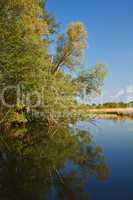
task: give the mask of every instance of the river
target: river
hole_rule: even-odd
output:
[[[89,181],[86,186],[87,191],[90,192],[91,198],[92,200],[96,200],[100,199],[104,200],[108,199],[109,200],[117,199],[126,200],[132,200],[133,198],[133,122],[131,121],[122,121],[100,120],[96,122],[97,128],[93,125],[89,126],[90,127],[93,138],[96,144],[101,145],[102,149],[103,149],[105,158],[108,164],[111,174],[107,181],[103,183],[96,180],[95,177],[91,177],[92,180]],[[88,128],[88,123],[84,122],[83,122],[78,125],[83,128]]]

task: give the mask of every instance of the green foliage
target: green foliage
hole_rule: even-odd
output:
[[[85,30],[84,26],[81,22],[77,22],[69,25],[68,29],[66,30],[66,34],[58,36],[57,45],[56,56],[55,54],[52,71],[54,73],[60,70],[62,70],[66,67],[70,69],[72,69],[76,67],[81,64],[84,51],[86,47],[87,41],[87,33]]]
[[[91,70],[86,71],[88,70],[86,70],[81,72],[81,73],[77,79],[78,82],[81,83],[82,88],[80,89],[85,88],[86,90],[86,94],[96,93],[98,95],[100,94],[102,86],[103,86],[103,82],[106,76],[107,72],[107,65],[103,64],[96,64],[96,66]]]
[[[17,110],[12,109],[8,111],[4,120],[5,123],[17,123],[15,124],[27,123],[27,119],[24,113],[22,111],[21,113],[16,111]]]
[[[20,1],[19,0],[15,1],[8,0],[3,6],[1,4],[0,17],[0,38],[1,42],[0,47],[0,69],[1,75],[0,84],[1,88],[11,85],[23,85],[24,92],[29,91],[40,90],[45,81],[46,72],[48,69],[50,58],[48,54],[48,49],[49,41],[45,39],[50,33],[48,24],[43,15],[42,9],[36,1],[29,0],[29,1],[24,0]]]
[[[75,97],[79,95],[86,88],[87,94],[91,94],[94,90],[97,94],[100,90],[106,73],[106,67],[103,65],[96,65],[92,71],[82,72],[83,66],[82,65],[83,57],[87,44],[87,32],[83,24],[80,22],[71,23],[64,34],[57,34],[57,28],[58,26],[53,17],[47,12],[44,1],[28,0],[7,0],[5,5],[4,1],[0,1],[0,80],[0,91],[2,92],[4,88],[12,85],[21,87],[22,97],[27,95],[30,92],[38,92],[41,96],[41,104],[37,106],[34,110],[43,112],[48,120],[49,121],[58,121],[62,114],[66,116],[74,105],[75,103]],[[32,96],[30,100],[31,104],[27,106],[26,102],[18,103],[13,91],[9,90],[6,95],[9,104],[16,103],[18,104],[14,108],[14,112],[16,112],[17,107],[23,105],[26,111],[28,110],[32,111],[35,98]],[[57,38],[57,47],[54,53],[54,56],[50,54],[49,48],[55,46],[51,39],[53,36]],[[14,114],[14,120],[25,121],[22,116],[16,117]],[[74,72],[76,74],[77,78],[72,77]],[[4,108],[5,112],[8,112],[8,108]],[[79,70],[81,73],[78,75]]]

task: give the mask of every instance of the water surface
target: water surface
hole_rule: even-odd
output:
[[[94,123],[90,123],[89,121],[80,121],[75,124],[70,124],[69,127],[60,125],[57,129],[55,127],[50,129],[40,125],[26,128],[16,128],[5,132],[1,130],[0,143],[1,154],[0,157],[0,199],[5,200],[35,200],[69,200],[73,199],[78,200],[112,200],[116,199],[127,200],[133,200],[133,121],[125,121],[99,120]],[[12,139],[12,135],[17,136]]]
[[[87,191],[89,191],[91,195],[91,200],[106,199],[111,200],[115,199],[128,200],[132,200],[133,198],[133,122],[131,121],[118,121],[104,120],[100,120],[95,124],[99,127],[95,127],[91,125],[91,129],[87,122],[81,122],[78,124],[80,128],[86,128],[86,129],[90,128],[93,136],[94,141],[98,144],[102,146],[106,160],[110,169],[111,173],[111,175],[108,180],[104,183],[102,183],[98,181],[94,178],[92,178],[92,181],[86,185]]]

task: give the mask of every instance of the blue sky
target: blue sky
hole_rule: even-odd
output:
[[[105,83],[103,90],[103,97],[97,99],[98,102],[103,101],[109,101],[129,100],[133,99],[133,0],[92,0],[94,1],[86,0],[48,0],[48,4],[47,6],[49,10],[57,19],[57,21],[61,23],[61,29],[65,29],[69,23],[76,21],[82,21],[85,25],[89,35],[88,41],[89,47],[86,52],[85,63],[89,66],[93,65],[97,63],[105,63],[109,65],[109,71]]]

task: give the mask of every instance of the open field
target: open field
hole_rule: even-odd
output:
[[[101,119],[109,119],[120,120],[124,119],[125,121],[125,119],[129,120],[133,120],[133,108],[106,108],[102,109],[92,109],[86,110],[86,114],[88,114],[94,117],[94,118]]]
[[[103,113],[110,114],[129,114],[133,115],[133,108],[104,108],[100,109],[101,108],[97,109],[88,109],[87,112],[92,113],[103,114],[101,113],[105,114]]]

